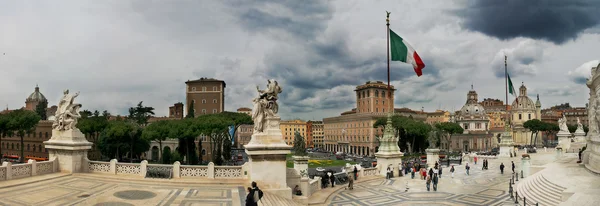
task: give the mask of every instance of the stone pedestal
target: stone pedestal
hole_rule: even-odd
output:
[[[600,174],[600,134],[595,134],[597,135],[588,136],[587,145],[587,147],[582,158],[586,168],[595,173]]]
[[[578,143],[581,143],[586,141],[585,135],[586,135],[584,131],[579,129],[573,133],[574,135],[574,141]]]
[[[559,145],[562,149],[562,150],[566,152],[568,150],[569,150],[571,144],[571,140],[570,137],[572,136],[571,133],[560,131],[557,135],[559,143]]]
[[[294,164],[294,168],[298,174],[300,174],[302,178],[307,178],[308,176],[308,163],[309,157],[307,156],[293,156]]]
[[[379,170],[380,175],[385,177],[387,174],[387,169],[389,166],[395,178],[400,176],[398,168],[400,164],[401,166],[403,153],[400,150],[397,144],[398,143],[398,139],[392,126],[391,113],[388,113],[387,120],[383,136],[380,140],[380,144],[378,152],[375,155],[377,159],[377,166]]]
[[[44,142],[46,150],[48,148],[49,159],[57,158],[58,162],[58,170],[62,172],[74,173],[85,172],[88,166],[86,161],[87,159],[87,151],[90,150],[93,144],[87,141],[83,133],[78,129],[71,130],[64,130],[66,131],[53,130],[51,139]]]
[[[498,156],[501,157],[509,157],[513,156],[511,154],[514,150],[514,143],[512,139],[511,133],[508,131],[504,131],[501,137],[501,142],[499,143],[499,147],[500,147]]]
[[[426,149],[427,158],[427,162],[428,168],[432,168],[436,165],[434,164],[439,161],[439,154],[440,150],[438,149]]]
[[[528,177],[530,173],[530,165],[531,167],[530,161],[530,157],[528,156],[521,158],[521,168],[523,172],[523,177]]]
[[[249,158],[250,172],[249,176],[251,181],[255,181],[259,187],[264,191],[268,191],[272,193],[288,199],[292,199],[292,189],[287,186],[286,177],[286,155],[290,153],[292,147],[286,144],[283,139],[279,125],[280,117],[276,116],[267,117],[265,127],[263,132],[253,134],[250,142],[244,146],[247,154]]]

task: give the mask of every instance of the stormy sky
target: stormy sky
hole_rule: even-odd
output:
[[[85,110],[107,110],[114,114],[126,114],[128,108],[143,100],[145,105],[156,107],[157,116],[168,115],[168,106],[178,102],[185,102],[185,81],[207,76],[227,81],[225,110],[234,111],[240,107],[251,107],[256,85],[264,87],[267,79],[277,79],[285,89],[280,98],[281,118],[319,119],[334,116],[355,106],[353,88],[369,80],[387,80],[385,11],[391,11],[391,28],[411,44],[426,64],[423,76],[417,77],[410,65],[399,62],[391,62],[391,80],[397,89],[395,106],[430,111],[438,109],[459,110],[472,83],[480,98],[496,98],[504,100],[504,55],[508,55],[508,70],[517,88],[524,81],[532,98],[539,93],[543,108],[566,102],[582,107],[589,97],[584,78],[589,77],[591,67],[600,64],[600,0],[509,0],[505,1],[467,0],[446,1],[428,0],[350,1],[241,0],[203,1],[182,0],[171,1],[113,0],[99,2],[90,0],[64,0],[60,1],[0,1],[0,107],[14,109],[24,106],[25,98],[32,93],[37,83],[51,105],[56,104],[64,89],[81,92],[79,99]]]

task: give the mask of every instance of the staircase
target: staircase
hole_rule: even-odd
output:
[[[258,203],[259,206],[298,206],[303,205],[298,203],[293,200],[284,198],[274,194],[268,193],[270,192],[265,191],[263,194],[263,198]]]
[[[566,188],[555,184],[547,180],[543,175],[538,173],[529,177],[520,181],[523,181],[517,185],[516,190],[518,193],[519,197],[526,197],[528,203],[539,203],[539,205],[548,206],[552,206],[561,204],[562,193]]]

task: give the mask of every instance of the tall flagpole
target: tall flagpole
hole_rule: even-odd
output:
[[[387,40],[387,81],[388,85],[387,88],[388,92],[388,96],[390,97],[389,105],[392,105],[389,107],[391,107],[389,111],[392,113],[394,109],[393,108],[394,103],[393,100],[393,94],[391,93],[390,78],[390,53],[389,55],[390,47],[390,35],[389,28],[390,24],[389,21],[389,16],[391,12],[387,12],[386,10],[387,15],[386,22],[387,30],[386,28]]]
[[[505,54],[505,84],[506,106],[506,111],[507,115],[506,124],[510,124],[510,120],[511,116],[509,111],[508,98],[508,81],[507,64],[507,57]]]

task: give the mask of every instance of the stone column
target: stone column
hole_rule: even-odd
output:
[[[427,162],[428,168],[432,168],[436,165],[434,164],[439,161],[439,154],[440,150],[438,149],[426,149],[427,157]]]
[[[268,191],[272,193],[288,199],[292,199],[292,189],[287,186],[286,155],[289,154],[292,147],[286,144],[283,139],[279,125],[280,121],[280,116],[270,116],[266,118],[263,132],[253,134],[249,143],[245,146],[246,152],[249,158],[250,170],[250,180],[256,182],[259,188],[260,188],[264,191]]]
[[[528,177],[530,172],[530,156],[527,154],[523,154],[521,160],[521,168],[523,172],[523,177]]]
[[[380,144],[378,152],[375,155],[377,159],[377,166],[379,169],[379,174],[384,177],[387,175],[387,171],[388,165],[394,173],[393,176],[395,177],[399,177],[398,169],[396,168],[402,163],[402,159],[403,154],[400,150],[397,144],[399,138],[395,136],[395,133],[393,127],[392,129],[391,113],[389,113],[388,116],[386,127],[385,127],[383,136],[380,140]]]
[[[50,140],[44,142],[45,146],[49,153],[49,159],[56,158],[59,164],[58,168],[60,172],[74,173],[85,172],[84,167],[88,167],[86,160],[87,158],[87,151],[91,149],[92,144],[86,140],[84,135],[78,128],[60,131],[58,130],[52,130],[52,136]]]

